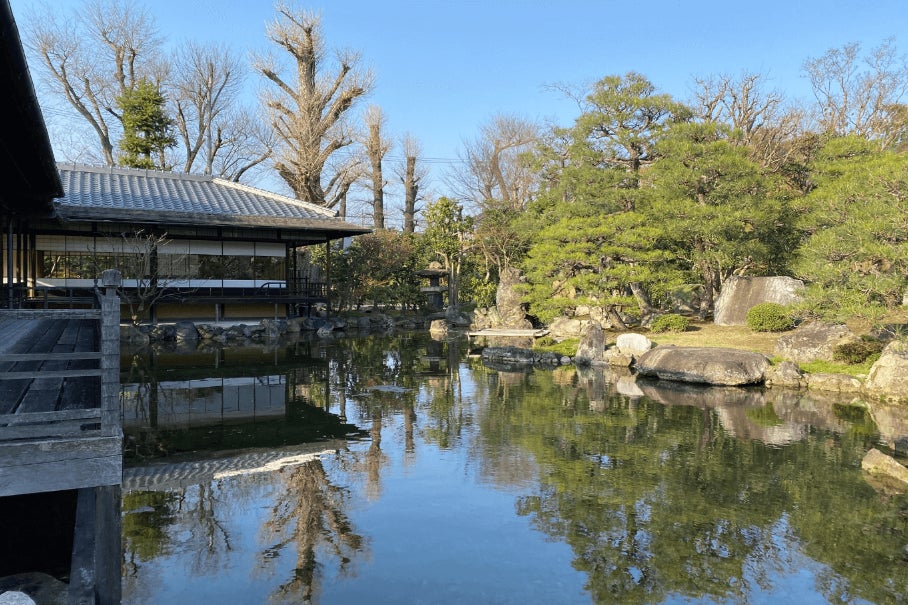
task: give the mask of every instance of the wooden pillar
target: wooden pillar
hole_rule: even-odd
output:
[[[13,278],[14,272],[13,237],[14,233],[12,217],[7,223],[6,252],[7,256],[6,261],[6,278],[7,300],[7,307],[11,309],[14,308]]]
[[[106,436],[122,436],[119,401],[120,393],[119,370],[120,358],[120,299],[116,291],[121,283],[121,273],[115,269],[109,269],[102,272],[101,281],[103,290],[99,295],[101,306],[101,360],[100,364],[102,389],[101,414],[102,434]]]
[[[331,311],[331,249],[330,240],[326,240],[326,275],[325,280],[326,312],[326,316],[330,317]]]

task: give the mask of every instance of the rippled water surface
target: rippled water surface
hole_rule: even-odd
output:
[[[493,369],[465,356],[465,342],[434,342],[421,335],[294,343],[277,347],[169,353],[124,358],[123,374],[128,452],[123,493],[124,601],[128,603],[862,603],[904,603],[908,594],[908,500],[874,489],[861,474],[860,459],[881,437],[869,413],[840,401],[787,392],[728,389],[671,389],[596,370]]]

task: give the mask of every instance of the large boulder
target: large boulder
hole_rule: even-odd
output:
[[[506,268],[501,271],[499,278],[499,283],[496,293],[496,306],[500,319],[500,326],[492,326],[510,329],[532,329],[532,324],[526,317],[526,310],[516,286],[521,283],[522,279],[519,270],[512,268]]]
[[[557,340],[568,338],[579,338],[584,324],[581,320],[562,316],[554,319],[548,326],[549,332],[552,337]]]
[[[908,343],[901,341],[893,341],[887,345],[881,356],[873,365],[870,370],[865,386],[871,392],[895,399],[908,399]]]
[[[800,302],[804,288],[804,282],[790,277],[744,277],[732,276],[725,281],[714,308],[714,324],[719,325],[746,325],[746,313],[757,304],[769,302],[785,305]]]
[[[636,369],[641,375],[658,377],[663,380],[719,385],[736,386],[763,383],[766,370],[771,366],[769,360],[762,354],[737,349],[704,347],[658,347],[641,355],[636,361]]]
[[[774,348],[774,353],[783,359],[799,363],[806,363],[819,360],[824,361],[832,361],[835,348],[839,345],[857,339],[845,324],[829,324],[821,322],[813,322],[800,326],[795,330],[779,337]]]
[[[765,382],[766,386],[775,387],[801,388],[807,386],[807,381],[803,374],[795,363],[788,361],[784,361],[779,364],[768,368],[765,374]]]
[[[581,364],[585,364],[600,363],[604,362],[605,345],[606,339],[604,331],[598,322],[591,321],[581,329],[580,341],[575,356],[576,363]]]

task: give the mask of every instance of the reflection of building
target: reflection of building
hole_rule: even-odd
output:
[[[39,304],[90,292],[99,268],[120,268],[126,293],[155,288],[157,317],[171,316],[212,318],[274,315],[277,304],[291,310],[328,299],[327,277],[312,270],[300,248],[370,231],[337,218],[334,212],[323,207],[213,177],[120,168],[60,165],[59,172],[65,196],[54,204],[53,216],[11,223],[5,238],[10,261],[3,271],[6,285],[15,284],[14,292]]]

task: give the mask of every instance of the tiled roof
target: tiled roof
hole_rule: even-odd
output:
[[[340,220],[333,211],[320,206],[214,177],[134,169],[58,164],[65,196],[55,202],[57,213],[63,220],[96,220],[257,227],[275,227],[362,232],[369,230]]]

